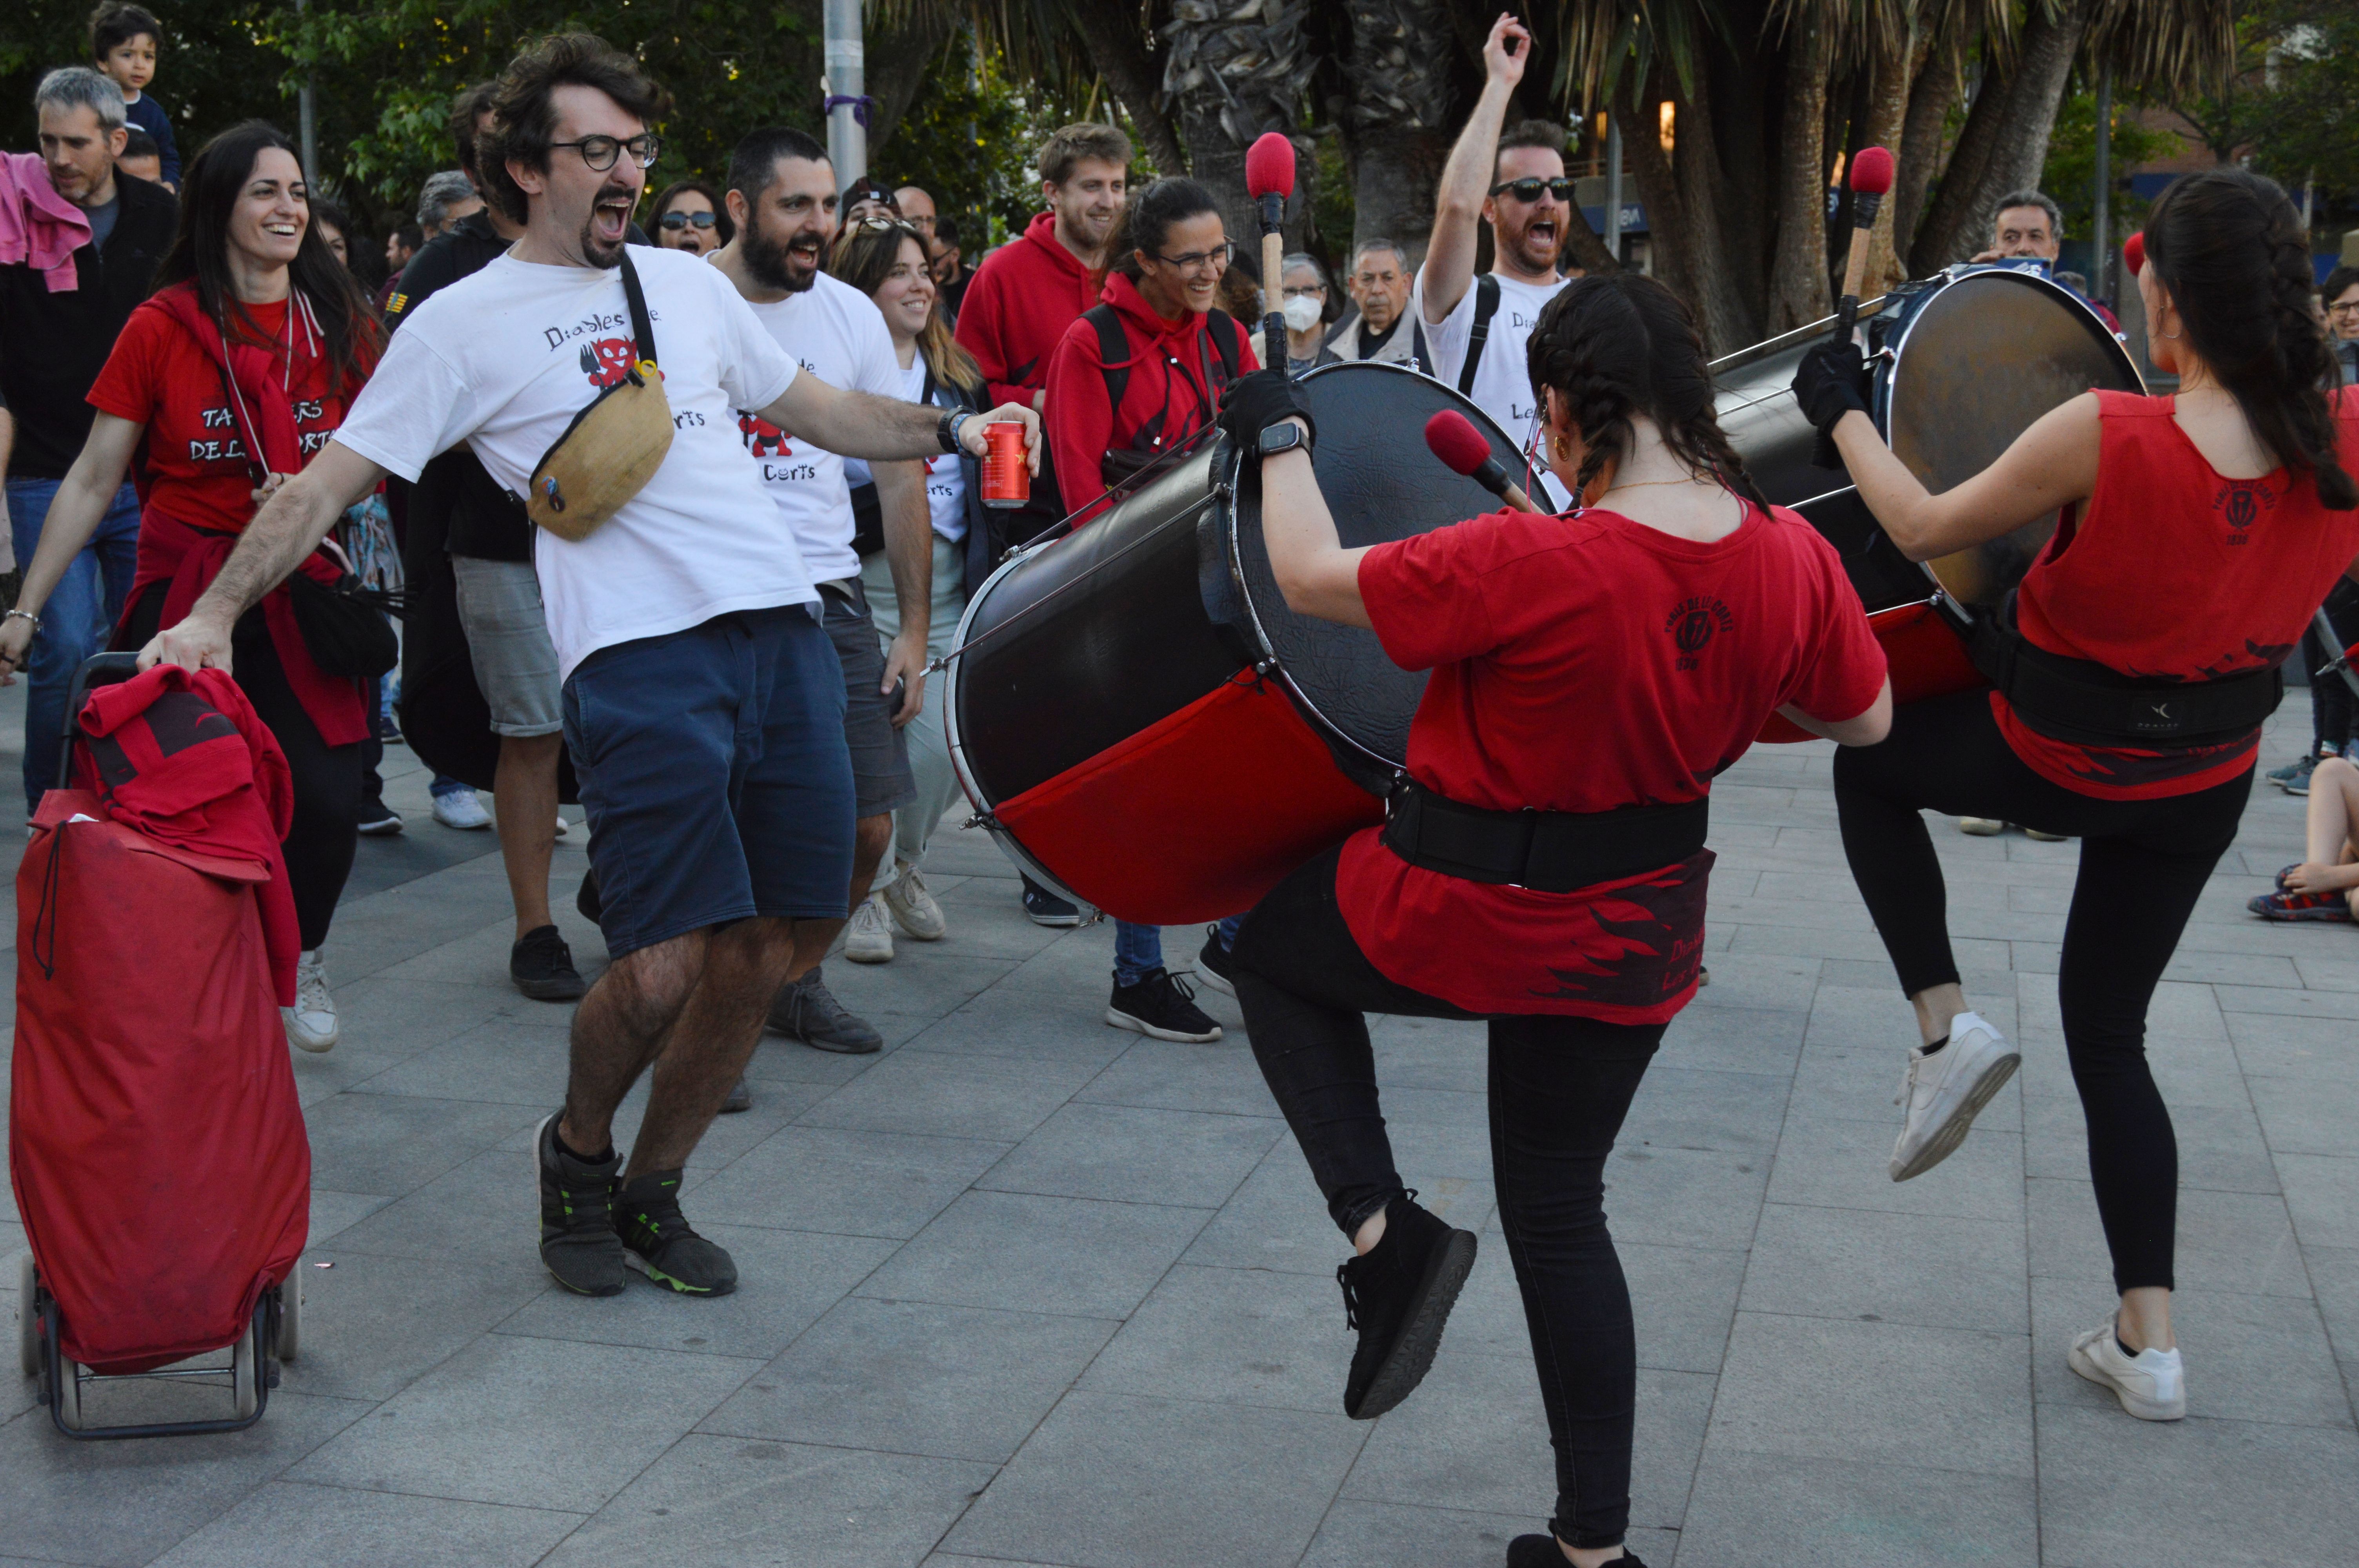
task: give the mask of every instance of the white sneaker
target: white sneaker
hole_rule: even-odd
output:
[[[2049,833],[2026,827],[2023,830],[2027,838],[2035,841],[2045,843],[2061,843],[2070,841],[2069,836]]]
[[[2142,1420],[2157,1422],[2179,1421],[2187,1415],[2182,1357],[2179,1348],[2164,1351],[2147,1347],[2134,1357],[2125,1354],[2118,1341],[2115,1322],[2110,1318],[2104,1325],[2074,1339],[2068,1354],[2069,1366],[2081,1378],[2112,1390],[2125,1411]]]
[[[554,827],[554,838],[561,840],[568,837],[569,829],[569,823],[561,816],[557,818]]]
[[[323,1053],[332,1050],[340,1037],[340,1027],[321,955],[316,948],[299,954],[297,999],[294,1007],[281,1009],[283,1025],[289,1042],[306,1052]]]
[[[897,879],[881,892],[886,906],[897,924],[911,938],[928,942],[939,940],[945,935],[946,924],[942,910],[925,885],[918,867],[904,864]]]
[[[1997,836],[2004,832],[2007,825],[2004,820],[1973,816],[1960,816],[1959,821],[1960,831],[1970,836],[1984,837]]]
[[[848,925],[843,953],[850,961],[867,964],[889,963],[894,957],[892,926],[879,897],[872,895],[853,913]]]
[[[1973,1119],[2015,1072],[2021,1055],[1992,1025],[1973,1012],[1961,1012],[1951,1021],[1948,1044],[1930,1056],[1922,1048],[1911,1051],[1897,1103],[1906,1107],[1906,1122],[1888,1167],[1891,1179],[1897,1183],[1918,1176],[1955,1152],[1970,1130]]]
[[[437,821],[446,827],[461,830],[478,830],[491,827],[493,821],[492,816],[481,803],[475,792],[471,789],[434,795],[432,802],[432,815]]]

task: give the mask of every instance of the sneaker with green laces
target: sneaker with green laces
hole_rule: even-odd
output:
[[[610,1296],[623,1292],[626,1282],[624,1249],[617,1236],[614,1205],[621,1156],[611,1152],[604,1161],[585,1162],[562,1150],[555,1138],[560,1114],[551,1114],[537,1128],[536,1140],[541,1258],[549,1273],[567,1290],[582,1295]]]
[[[678,1199],[683,1173],[676,1170],[635,1176],[623,1183],[615,1196],[615,1217],[625,1253],[625,1262],[654,1281],[682,1294],[716,1297],[733,1292],[738,1281],[734,1261],[724,1249],[696,1233],[684,1218]]]

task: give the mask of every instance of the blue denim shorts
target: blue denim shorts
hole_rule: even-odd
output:
[[[687,630],[601,648],[581,663],[563,685],[563,733],[580,774],[608,951],[617,957],[696,930],[753,916],[843,919],[848,912],[854,816],[853,775],[844,731],[844,680],[830,637],[806,606],[728,613]]]

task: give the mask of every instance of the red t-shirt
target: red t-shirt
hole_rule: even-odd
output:
[[[2359,511],[2330,512],[2320,503],[2313,481],[2281,469],[2260,479],[2228,479],[2215,471],[2175,421],[2173,399],[2100,391],[2101,446],[2096,488],[2078,520],[2069,513],[2017,590],[2017,624],[2028,642],[2048,652],[2096,662],[2126,676],[2196,681],[2275,666],[2292,654],[2312,613],[2359,551]],[[2011,748],[2033,771],[2060,786],[2099,799],[2150,799],[2190,794],[2230,781],[2253,765],[2260,730],[2230,743],[2171,752],[2082,746],[2043,736],[1999,694],[1992,693],[1994,716]],[[2344,468],[2359,472],[2359,399],[2339,393],[2340,449]]]
[[[1793,512],[1751,510],[1740,528],[1712,544],[1691,543],[1602,509],[1562,517],[1505,511],[1370,551],[1359,568],[1359,589],[1386,654],[1403,668],[1433,671],[1409,734],[1408,769],[1426,787],[1472,806],[1594,813],[1634,805],[1691,803],[1751,745],[1769,712],[1788,702],[1831,720],[1856,717],[1876,699],[1886,662],[1832,547]],[[1701,943],[1710,850],[1647,874],[1560,894],[1476,882],[1405,863],[1370,828],[1345,845],[1338,875],[1339,904],[1360,946],[1387,978],[1476,1012],[1572,1014],[1627,1024],[1666,1022],[1691,996]]]
[[[218,531],[240,532],[255,513],[255,476],[231,412],[218,358],[161,308],[150,303],[132,311],[86,400],[102,412],[147,426],[147,503],[188,524]],[[285,382],[305,462],[317,453],[340,424],[345,404],[359,387],[346,386],[343,399],[330,396],[326,361],[321,355],[300,351],[299,343]],[[263,338],[287,344],[287,302],[246,307]]]

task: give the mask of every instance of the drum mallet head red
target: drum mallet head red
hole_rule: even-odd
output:
[[[1859,297],[1864,284],[1867,258],[1883,197],[1892,186],[1895,169],[1893,156],[1886,147],[1872,146],[1860,149],[1850,161],[1849,183],[1854,198],[1854,234],[1847,256],[1842,300],[1838,308],[1837,338],[1849,337],[1855,319]]]
[[[2123,245],[2123,259],[2127,269],[2134,277],[2141,274],[2146,259],[2146,246],[2143,232],[2139,232],[2129,236]]]
[[[1262,135],[1248,146],[1245,158],[1245,177],[1248,191],[1257,204],[1262,235],[1262,285],[1266,308],[1263,320],[1264,362],[1266,367],[1284,370],[1288,357],[1283,318],[1278,308],[1282,298],[1282,275],[1285,246],[1281,231],[1286,201],[1294,191],[1296,178],[1296,150],[1291,141],[1281,132],[1270,131]]]
[[[1434,413],[1425,424],[1424,434],[1429,449],[1454,472],[1472,478],[1516,510],[1527,511],[1535,509],[1519,488],[1511,483],[1503,466],[1493,454],[1488,441],[1462,412],[1446,407]]]
[[[1296,151],[1290,140],[1279,131],[1266,132],[1249,146],[1245,159],[1245,178],[1249,193],[1257,200],[1275,195],[1282,201],[1292,195],[1296,175]]]

